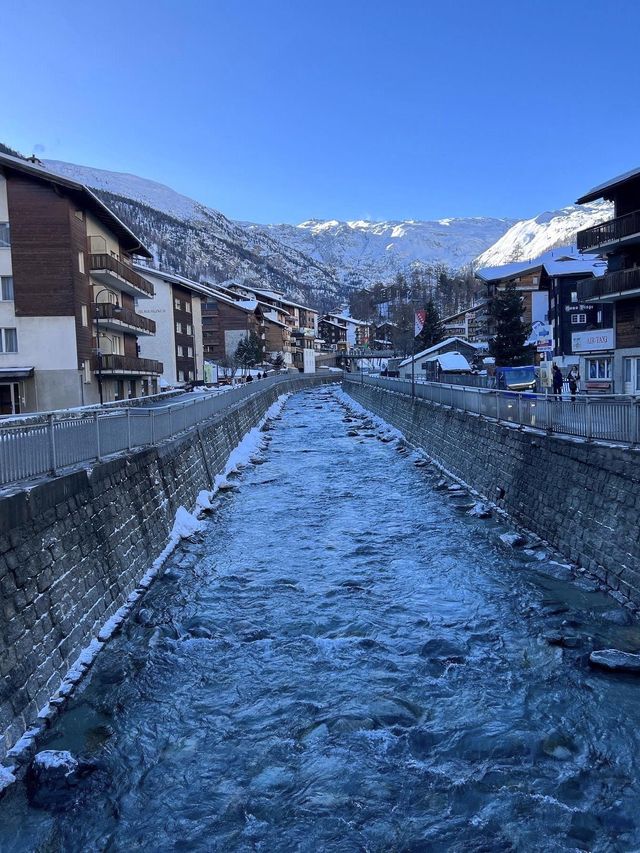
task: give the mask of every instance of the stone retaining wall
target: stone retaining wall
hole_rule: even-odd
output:
[[[335,377],[297,377],[266,389],[238,403],[206,424],[164,443],[52,479],[0,499],[0,758],[15,743],[60,685],[67,670],[103,624],[124,604],[142,576],[165,546],[179,505],[191,509],[200,490],[211,488],[214,475],[222,471],[230,453],[280,395],[335,380]]]
[[[425,450],[430,457],[493,503],[504,509],[515,522],[540,536],[567,557],[597,575],[619,600],[628,600],[640,606],[640,456],[637,450],[604,446],[521,430],[474,415],[372,386],[346,381],[343,389],[363,406],[400,430],[410,443]]]

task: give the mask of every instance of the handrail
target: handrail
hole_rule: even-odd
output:
[[[162,374],[163,370],[163,363],[156,360],[118,354],[106,353],[99,356],[93,356],[92,365],[94,371],[98,370],[99,361],[101,361],[100,368],[102,372],[116,371],[124,373],[128,372],[139,373]]]
[[[640,399],[623,395],[589,395],[580,393],[573,396],[565,393],[561,395],[515,392],[444,383],[419,381],[414,383],[415,397],[454,409],[522,427],[538,428],[546,432],[583,438],[588,441],[597,440],[617,442],[636,446],[640,441]],[[343,382],[374,386],[411,397],[412,381],[385,377],[344,375]]]
[[[189,399],[154,407],[129,407],[50,413],[36,423],[21,424],[15,421],[0,426],[0,487],[36,477],[56,473],[60,470],[95,461],[111,455],[154,444],[182,433],[242,401],[270,387],[287,382],[302,386],[310,380],[308,375],[284,373],[227,389],[194,394]],[[338,381],[335,374],[323,378],[330,382]]]
[[[579,251],[583,252],[589,249],[636,234],[640,233],[640,211],[634,211],[630,213],[607,221],[578,232],[577,237],[577,244]]]
[[[142,291],[152,298],[154,295],[154,287],[149,281],[121,261],[108,254],[102,253],[93,253],[89,255],[91,271],[96,271],[105,269],[114,273],[136,288]]]
[[[631,291],[640,290],[640,266],[634,268],[610,272],[599,278],[586,280],[578,282],[578,294],[579,300],[585,302],[591,299],[604,298]]]
[[[148,318],[138,314],[130,309],[115,304],[111,302],[92,303],[93,318],[97,316],[99,320],[117,320],[124,324],[156,334],[156,324],[154,320]]]

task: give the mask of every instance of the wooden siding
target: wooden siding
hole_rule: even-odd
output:
[[[72,236],[70,222],[73,214],[69,200],[51,185],[27,177],[7,173],[7,189],[11,235],[12,262],[15,293],[15,311],[17,316],[76,316],[74,262],[77,269],[77,254],[74,258],[75,240]]]
[[[618,301],[616,304],[616,348],[621,349],[640,346],[640,298],[636,298]]]

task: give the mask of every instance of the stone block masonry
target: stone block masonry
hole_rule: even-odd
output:
[[[207,423],[156,446],[121,456],[41,483],[0,498],[0,758],[18,740],[58,688],[71,665],[104,624],[124,603],[167,542],[178,507],[192,508],[199,491],[212,488],[214,476],[222,471],[232,450],[280,395],[336,380],[333,377],[300,377],[265,389],[227,409]]]
[[[410,443],[422,449],[435,461],[479,493],[506,511],[514,521],[542,538],[572,561],[584,567],[600,578],[619,600],[628,600],[640,606],[640,451],[618,447],[604,446],[522,430],[423,400],[364,384],[346,381],[343,389],[360,404],[401,431]]]

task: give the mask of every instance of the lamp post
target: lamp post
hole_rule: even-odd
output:
[[[101,288],[94,296],[95,305],[96,341],[97,347],[96,347],[98,383],[99,393],[99,400],[101,407],[103,403],[102,364],[102,354],[100,342],[100,325],[99,323],[100,317],[98,297],[103,293],[107,293],[113,296],[113,292],[107,288]],[[114,313],[118,313],[122,310],[116,302],[114,306]]]

